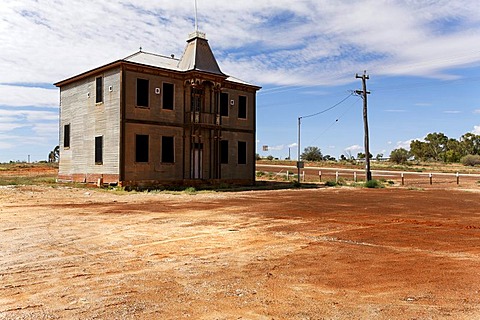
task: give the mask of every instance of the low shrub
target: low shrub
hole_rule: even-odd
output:
[[[257,171],[256,174],[257,177],[261,177],[265,175],[265,172],[261,171]]]
[[[365,182],[364,186],[367,188],[383,188],[384,186],[380,181],[376,180],[372,180]]]
[[[460,161],[465,166],[473,166],[480,165],[480,155],[467,155],[463,157],[462,157]]]
[[[337,182],[333,180],[329,180],[325,182],[325,186],[330,187],[332,187],[337,186]]]
[[[197,190],[193,187],[189,187],[185,189],[184,192],[189,194],[193,194],[197,192]]]

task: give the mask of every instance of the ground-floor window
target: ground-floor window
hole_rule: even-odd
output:
[[[228,140],[221,140],[220,143],[220,163],[223,164],[228,164],[228,154],[229,156],[228,147]]]
[[[147,135],[136,135],[136,152],[135,161],[138,162],[148,162],[149,158],[149,136]]]
[[[162,136],[162,149],[161,147],[162,152],[161,156],[163,164],[164,163],[174,163],[175,158],[174,155],[174,137],[168,136]]]
[[[70,124],[66,124],[65,126],[64,124],[64,148],[69,148],[70,146]]]
[[[238,141],[238,164],[246,164],[247,162],[247,143],[243,141]]]
[[[103,164],[103,136],[99,136],[95,137],[95,164],[99,165]]]

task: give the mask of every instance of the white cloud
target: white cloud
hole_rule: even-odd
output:
[[[48,89],[32,87],[27,87],[12,85],[0,85],[0,105],[17,107],[22,106],[51,107],[57,107],[59,103],[59,94],[57,89]]]
[[[293,3],[285,0],[227,2],[219,0],[199,2],[199,26],[206,33],[223,71],[249,81],[282,85],[329,85],[355,81],[351,75],[365,69],[380,75],[418,75],[449,79],[455,77],[446,72],[452,67],[469,65],[480,60],[478,54],[480,35],[478,31],[478,6],[470,0],[445,2],[401,1],[380,2],[371,0],[355,2],[347,1],[307,0]],[[49,5],[32,0],[4,2],[0,9],[0,41],[2,45],[1,70],[10,70],[0,74],[0,83],[27,82],[40,82],[51,83],[128,55],[142,46],[144,50],[167,55],[174,52],[178,57],[183,50],[187,34],[193,30],[193,6],[183,1],[133,1],[109,2],[57,0]],[[462,28],[448,28],[448,21],[460,21]]]
[[[472,112],[475,114],[480,114],[480,109],[477,109]]]
[[[443,112],[443,113],[448,114],[458,114],[462,112],[458,110],[446,110],[444,111]]]
[[[299,145],[296,143],[291,143],[293,144],[289,144],[288,147],[291,148],[296,147]]]
[[[359,145],[354,145],[350,146],[344,149],[344,150],[353,154],[353,153],[357,152],[361,152],[363,149],[364,148]]]
[[[474,130],[473,128],[472,133],[479,135],[480,135],[480,125],[476,126],[474,126]]]

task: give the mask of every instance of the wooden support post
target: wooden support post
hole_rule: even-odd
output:
[[[431,186],[433,183],[433,177],[432,173],[429,173],[429,180]]]
[[[403,187],[404,183],[404,173],[401,173],[401,184]]]
[[[319,171],[319,180],[321,183],[322,179],[322,173],[323,172]]]
[[[303,171],[302,174],[302,181],[305,182],[305,171]]]
[[[356,184],[357,180],[357,174],[358,173],[354,172],[354,181]]]
[[[457,172],[456,175],[456,184],[459,185],[459,172]]]
[[[339,177],[339,173],[340,172],[336,171],[336,181],[335,179],[336,183],[338,183]]]

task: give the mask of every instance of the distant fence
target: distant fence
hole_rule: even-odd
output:
[[[425,185],[442,184],[456,184],[477,182],[480,178],[480,174],[449,173],[431,172],[409,172],[381,170],[371,170],[373,179],[392,181],[404,185],[427,184]],[[341,179],[353,181],[364,181],[365,171],[357,169],[335,168],[329,168],[307,167],[300,170],[301,178],[301,182],[319,182],[331,180],[337,181]],[[257,164],[257,171],[271,172],[277,176],[284,176],[288,179],[296,179],[298,170],[295,166],[273,165]]]

